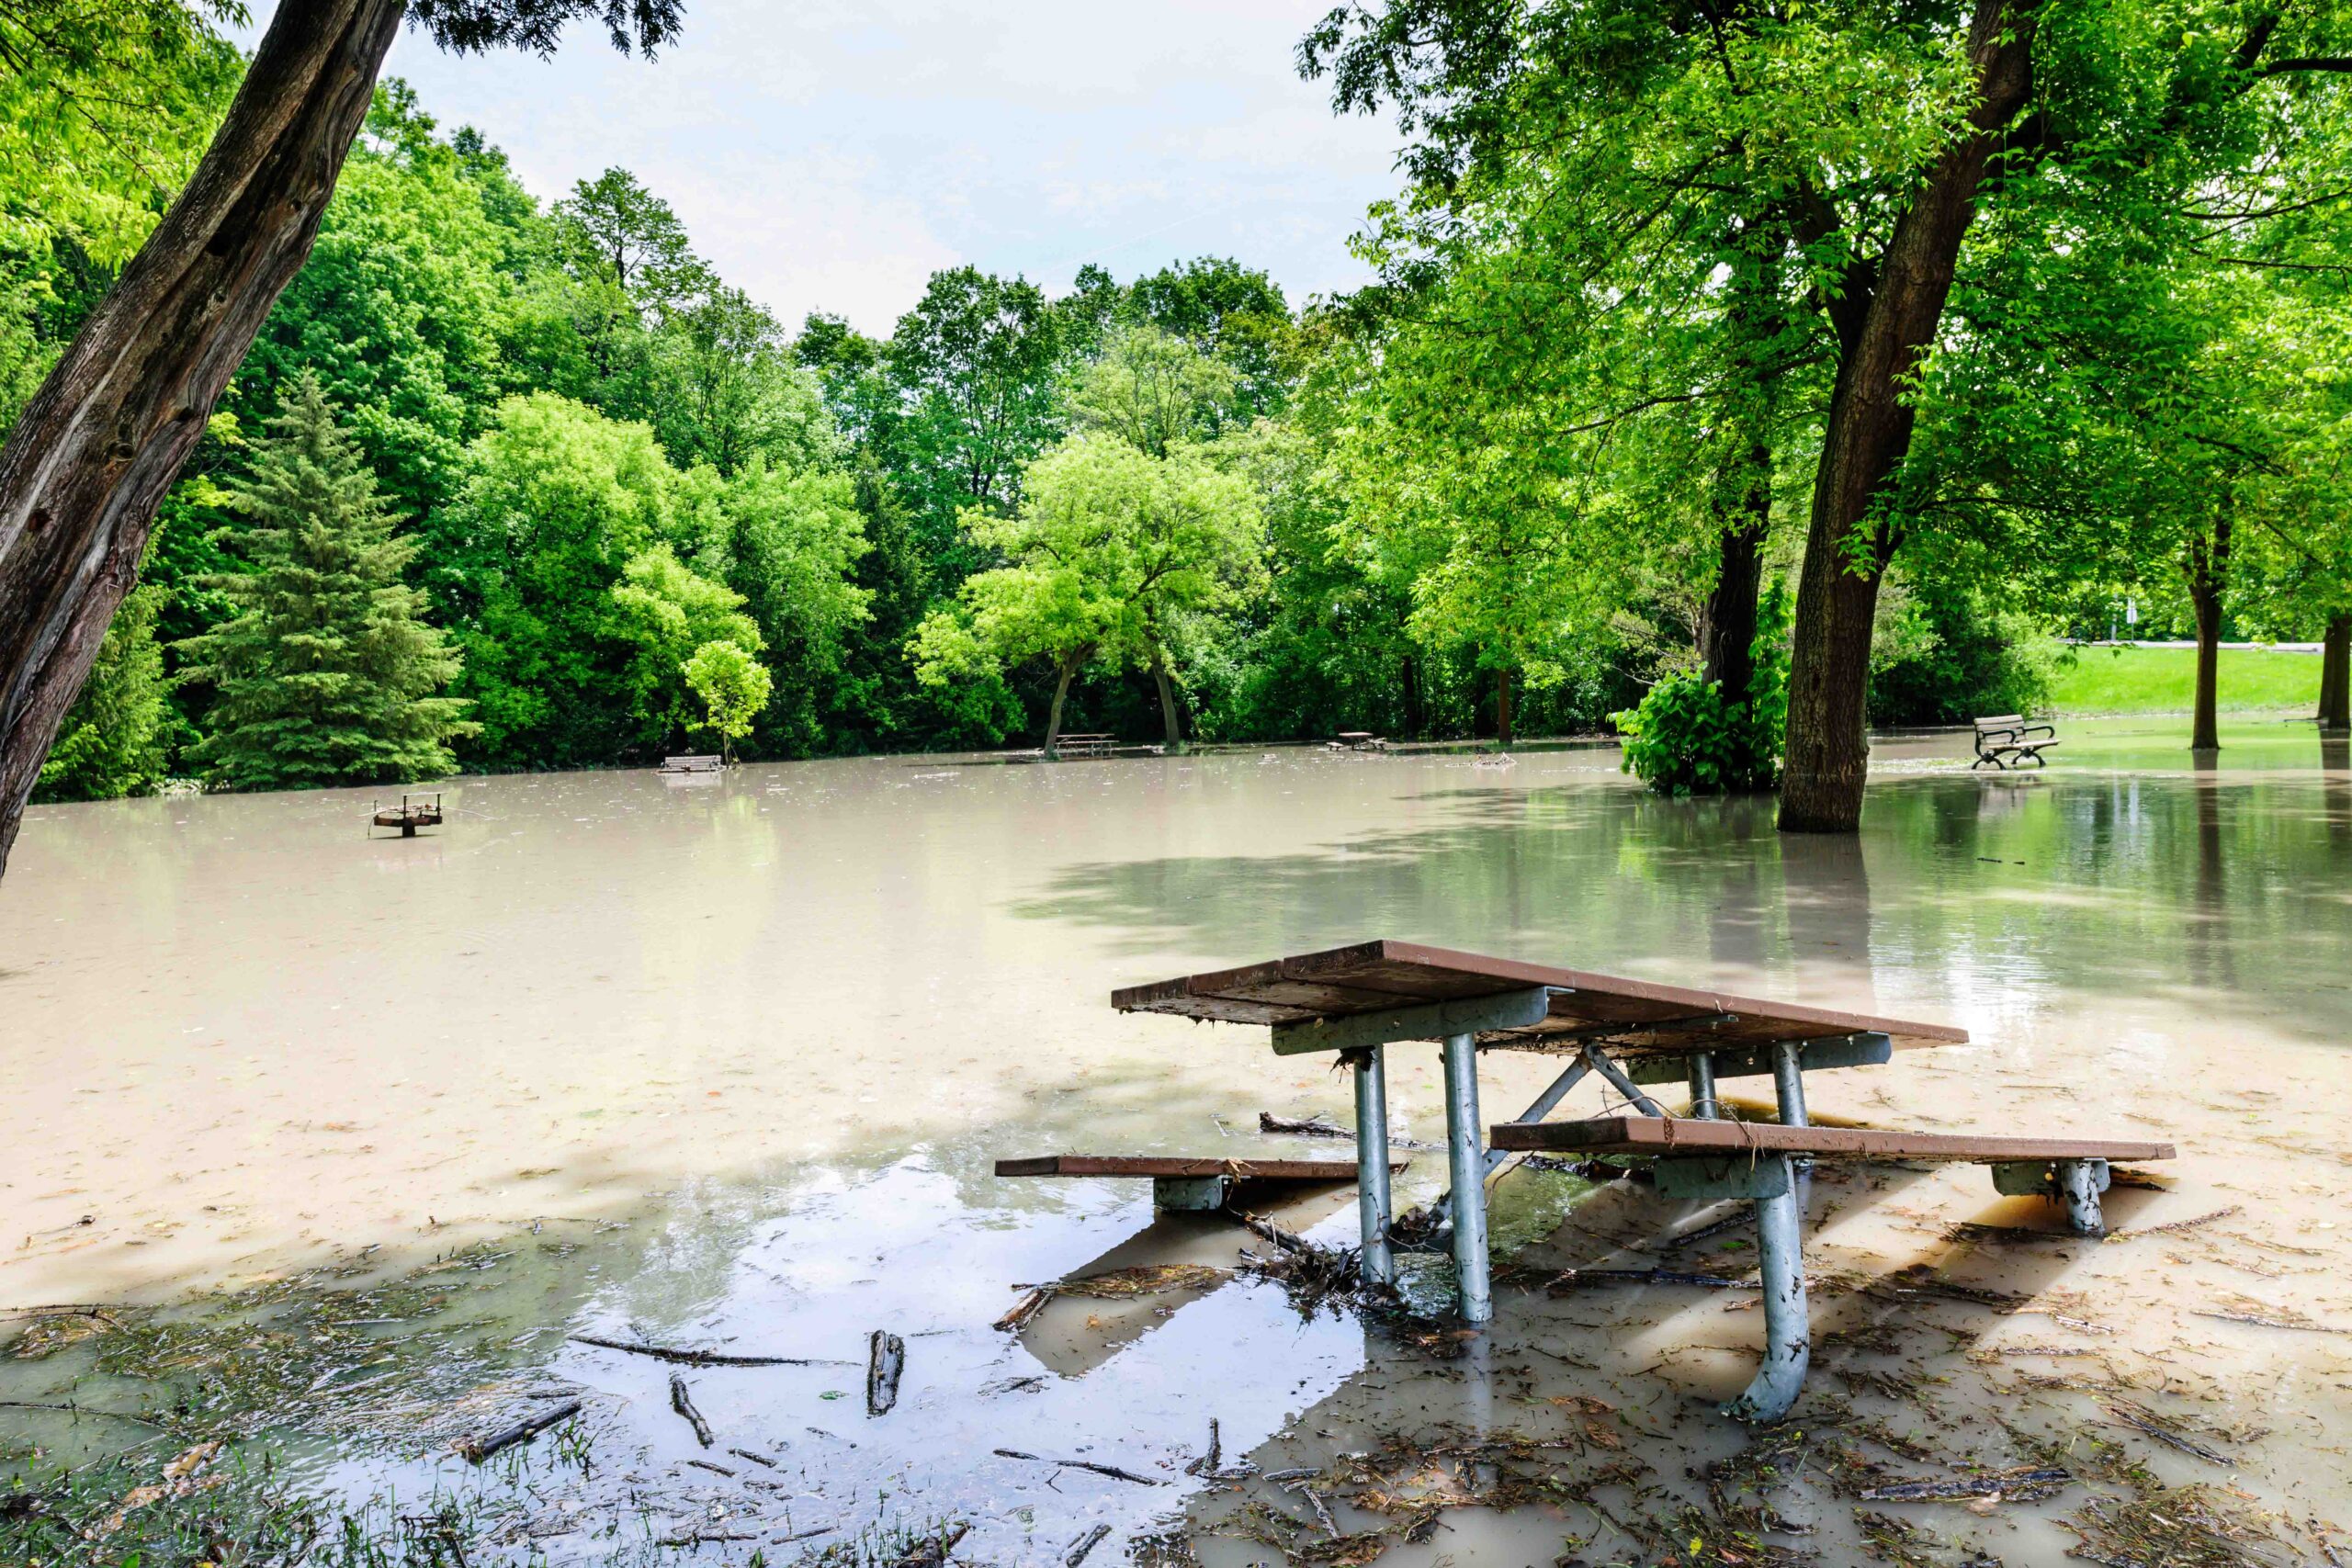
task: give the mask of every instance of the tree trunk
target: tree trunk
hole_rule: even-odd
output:
[[[273,303],[305,259],[403,11],[402,0],[282,0],[220,129],[187,186],[24,411],[0,457],[0,871],[4,871],[28,798],[63,716],[88,675],[113,613],[132,585],[160,502],[202,433],[219,394],[243,357]]]
[[[1163,718],[1164,745],[1167,752],[1172,755],[1182,750],[1182,743],[1177,698],[1167,667],[1164,649],[1154,647],[1151,666]]]
[[[2352,612],[2333,615],[2326,626],[2322,652],[2322,678],[2317,719],[2322,731],[2339,732],[2352,730]]]
[[[1402,660],[1401,678],[1407,735],[1418,739],[1424,734],[1423,704],[1419,672],[1416,658],[1408,652]]]
[[[1719,538],[1719,573],[1702,612],[1701,636],[1703,680],[1717,682],[1726,705],[1745,704],[1750,696],[1764,547],[1770,519],[1770,447],[1759,443],[1752,447],[1736,512],[1725,518]]]
[[[2191,750],[2213,750],[2219,748],[2217,714],[2218,656],[2222,619],[2222,596],[2226,584],[2232,541],[2232,523],[2226,513],[2216,518],[2211,536],[2193,539],[2188,553],[2188,578],[2197,632],[2197,657],[2191,744]]]
[[[1510,669],[1506,668],[1497,671],[1498,735],[1500,749],[1508,750],[1513,742],[1511,680]]]
[[[1059,664],[1056,689],[1050,705],[1048,722],[1043,750],[1047,759],[1057,757],[1067,693],[1076,671],[1084,663],[1083,653],[1065,658]]]
[[[1867,770],[1866,704],[1871,633],[1879,586],[1897,539],[1892,525],[1881,519],[1876,536],[1863,536],[1890,494],[1910,446],[1915,416],[1905,389],[1935,337],[1988,160],[2030,93],[2036,17],[2030,5],[1977,0],[1970,32],[1970,53],[1978,72],[1978,102],[1968,118],[1972,131],[1945,151],[1897,219],[1864,306],[1841,321],[1840,363],[1824,434],[1795,615],[1780,827],[1784,831],[1852,832],[1858,829]]]

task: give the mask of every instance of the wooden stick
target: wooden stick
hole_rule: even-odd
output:
[[[713,1447],[715,1439],[710,1427],[694,1404],[682,1375],[673,1373],[670,1380],[671,1400],[673,1410],[690,1423],[701,1445],[706,1448]]]
[[[904,1341],[898,1336],[877,1328],[870,1335],[866,1388],[866,1400],[869,1416],[876,1417],[888,1414],[896,1403],[905,1361]]]
[[[460,1439],[457,1450],[469,1461],[478,1464],[505,1449],[528,1440],[541,1431],[577,1415],[582,1407],[581,1400],[571,1399],[549,1410],[534,1415],[510,1427],[483,1438]]]
[[[836,1359],[733,1355],[718,1352],[668,1348],[639,1342],[625,1341],[587,1335],[570,1336],[573,1342],[685,1365],[753,1367],[775,1366],[832,1366],[855,1364]]]
[[[1000,1448],[993,1450],[997,1456],[1046,1463],[1068,1468],[1075,1468],[1136,1483],[1156,1486],[1166,1484],[1164,1481],[1108,1465],[1075,1459],[1062,1459]]]

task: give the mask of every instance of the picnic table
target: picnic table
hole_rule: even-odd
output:
[[[1110,733],[1066,733],[1058,737],[1055,746],[1048,750],[1054,754],[1081,757],[1109,755],[1116,747],[1116,739]]]
[[[2110,1160],[2169,1158],[2168,1144],[1957,1135],[1810,1126],[1803,1080],[1809,1072],[1887,1063],[1896,1051],[1965,1043],[1967,1032],[1949,1025],[1878,1017],[1538,964],[1394,941],[1378,941],[1117,990],[1112,999],[1118,1010],[1267,1026],[1275,1054],[1338,1053],[1353,1069],[1363,1272],[1372,1280],[1394,1281],[1384,1053],[1390,1043],[1442,1041],[1453,1253],[1461,1316],[1476,1325],[1493,1316],[1484,1184],[1513,1151],[1544,1148],[1650,1160],[1668,1197],[1751,1199],[1757,1209],[1766,1345],[1757,1378],[1726,1412],[1749,1419],[1774,1420],[1792,1404],[1809,1362],[1809,1329],[1802,1269],[1801,1162],[1845,1156],[1965,1161],[1991,1166],[1998,1191],[2041,1193],[2064,1204],[2076,1231],[2097,1235]],[[1566,1068],[1520,1115],[1482,1143],[1477,1056],[1492,1049],[1566,1055]],[[1611,1085],[1638,1115],[1546,1125],[1544,1120],[1587,1075]],[[1716,1088],[1723,1078],[1770,1075],[1774,1085],[1778,1123],[1724,1122]],[[1687,1086],[1690,1114],[1671,1118],[1643,1088],[1668,1082]]]

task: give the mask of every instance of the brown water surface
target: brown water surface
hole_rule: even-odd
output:
[[[713,1420],[797,1454],[831,1512],[881,1476],[928,1508],[978,1517],[982,1556],[1057,1553],[1090,1520],[1216,1522],[1243,1496],[1180,1473],[1217,1416],[1229,1458],[1321,1467],[1405,1428],[1551,1431],[1605,1403],[1615,1442],[1668,1486],[1746,1441],[1708,1406],[1746,1381],[1760,1315],[1710,1291],[1515,1292],[1468,1359],[1442,1359],[1348,1320],[1300,1324],[1267,1286],[1061,1315],[1018,1337],[988,1327],[1025,1282],[1081,1271],[1092,1259],[1233,1260],[1233,1236],[1155,1233],[1132,1185],[995,1181],[992,1156],[1053,1151],[1333,1152],[1256,1135],[1256,1112],[1348,1114],[1345,1084],[1315,1061],[1272,1059],[1255,1032],[1111,1013],[1112,987],[1379,934],[1965,1025],[1976,1043],[1815,1079],[1818,1112],[1892,1125],[2170,1137],[2169,1190],[2119,1191],[2107,1244],[1966,1228],[2048,1224],[1971,1168],[1826,1178],[1816,1186],[1815,1278],[1888,1281],[1907,1267],[2032,1300],[2028,1313],[1816,1288],[1820,1352],[1804,1415],[1940,1433],[1898,1471],[2018,1462],[2020,1440],[2118,1446],[2163,1482],[2228,1481],[2283,1516],[2350,1526],[2352,1137],[2342,1116],[2352,1008],[2352,766],[2297,728],[2247,728],[2200,769],[2166,729],[2079,725],[2047,774],[1969,773],[1951,737],[1884,743],[1859,839],[1781,838],[1765,802],[1667,802],[1632,786],[1608,750],[1383,757],[1297,750],[1029,767],[897,760],[745,767],[710,783],[623,773],[462,780],[438,834],[369,840],[367,791],[40,807],[0,887],[0,1034],[14,1091],[0,1105],[0,1306],[143,1298],[243,1282],[372,1245],[390,1267],[554,1223],[628,1222],[527,1274],[502,1315],[857,1359],[874,1326],[910,1337],[908,1402],[846,1441],[840,1371],[704,1377]],[[1638,1243],[1694,1213],[1564,1178],[1511,1174],[1496,1191],[1524,1268],[1655,1263]],[[1506,1511],[1456,1505],[1430,1542],[1394,1542],[1387,1562],[1551,1561],[1566,1540],[1613,1528],[1558,1498]],[[652,1464],[694,1455],[667,1416],[662,1372],[545,1337],[513,1354],[602,1394]],[[2058,1562],[2079,1494],[2027,1508],[1880,1507],[2018,1563]],[[1396,1132],[1441,1136],[1435,1053],[1399,1047],[1391,1077]],[[1167,1494],[990,1456],[992,1449],[1109,1457],[1171,1482]],[[1826,1492],[1781,1511],[1835,1562],[1861,1526]],[[1485,1071],[1489,1121],[1532,1097],[1553,1065],[1499,1056]],[[2123,1400],[2191,1422],[2216,1462],[2115,1423]],[[1329,1201],[1293,1216],[1344,1242],[1351,1216]],[[1442,1160],[1422,1155],[1405,1196],[1433,1191]],[[1251,1494],[1320,1527],[1295,1495]]]

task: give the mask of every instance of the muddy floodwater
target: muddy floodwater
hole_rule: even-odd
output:
[[[2352,760],[2302,726],[2244,722],[2199,766],[2173,720],[2075,725],[2045,773],[1970,773],[1964,736],[1882,740],[1859,839],[1781,838],[1765,803],[1658,800],[1622,777],[1611,749],[1374,756],[1297,749],[1028,766],[930,758],[744,766],[718,780],[621,773],[459,780],[443,828],[413,840],[368,836],[369,791],[37,807],[1,887],[0,1472],[27,1477],[226,1434],[310,1491],[350,1499],[456,1498],[489,1552],[554,1562],[899,1562],[914,1536],[960,1522],[957,1562],[1398,1563],[2332,1563],[2352,1553]],[[1814,1371],[1791,1422],[1759,1435],[1713,1413],[1747,1381],[1761,1327],[1740,1206],[1669,1202],[1638,1183],[1514,1168],[1495,1187],[1498,1319],[1488,1331],[1313,1303],[1248,1270],[1268,1244],[1212,1216],[1154,1216],[1143,1182],[996,1179],[996,1157],[1061,1152],[1342,1156],[1350,1145],[1260,1133],[1259,1113],[1351,1122],[1347,1081],[1317,1058],[1273,1058],[1261,1031],[1112,1012],[1113,987],[1379,935],[1967,1027],[1974,1041],[1807,1079],[1817,1116],[1886,1126],[2170,1139],[2180,1150],[2109,1193],[2106,1241],[2074,1239],[2037,1200],[1997,1198],[1981,1168],[1821,1169],[1809,1185]],[[1431,1046],[1389,1054],[1401,1203],[1442,1188],[1442,1087]],[[1487,1120],[1515,1113],[1559,1064],[1498,1053],[1483,1065]],[[1351,1194],[1310,1191],[1272,1216],[1317,1242],[1353,1242]],[[450,1446],[576,1400],[579,1412],[481,1466]],[[905,1342],[896,1407],[867,1413],[869,1334]],[[795,1363],[696,1366],[579,1342],[579,1336]],[[997,1326],[1033,1285],[1092,1276],[1127,1283],[1058,1295],[1020,1327]],[[1570,1285],[1563,1271],[1599,1267],[1734,1281]],[[108,1514],[73,1520],[94,1559],[130,1523]],[[1916,1483],[1971,1483],[1973,1495],[1906,1501]],[[1589,1079],[1559,1115],[1601,1113]]]

